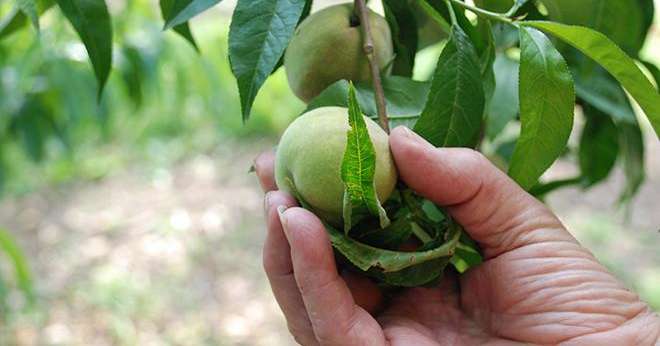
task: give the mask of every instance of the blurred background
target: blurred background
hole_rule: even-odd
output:
[[[251,118],[245,125],[241,122],[239,98],[227,59],[227,34],[233,2],[228,0],[193,21],[192,26],[201,53],[173,32],[161,32],[162,23],[156,1],[110,1],[116,44],[114,70],[100,104],[96,103],[96,84],[82,44],[56,8],[43,17],[40,37],[29,27],[0,41],[0,272],[0,345],[285,345],[293,343],[262,272],[260,255],[263,239],[262,195],[255,176],[249,172],[254,156],[272,148],[287,124],[305,108],[290,92],[282,69],[267,82],[257,98]],[[547,200],[574,235],[631,288],[656,309],[660,309],[660,146],[647,121],[642,120],[647,144],[647,180],[632,203],[626,209],[616,205],[623,178],[619,167],[605,183],[585,192],[575,187],[554,192]],[[656,22],[641,56],[660,65],[660,14],[656,13]],[[419,54],[416,74],[428,74],[441,47],[432,45]],[[570,176],[577,168],[574,162],[560,161],[547,173],[549,177]],[[11,7],[5,2],[0,2],[0,16]],[[317,1],[316,8],[332,2]]]

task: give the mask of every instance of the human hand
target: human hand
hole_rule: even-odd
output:
[[[262,154],[256,161],[257,174],[266,194],[265,205],[268,231],[263,254],[263,264],[274,294],[286,318],[290,332],[302,345],[436,345],[511,344],[515,343],[597,345],[655,345],[660,337],[660,319],[574,239],[548,208],[523,190],[476,151],[456,148],[435,148],[408,129],[400,127],[391,132],[390,146],[402,180],[419,194],[445,208],[483,249],[485,262],[457,278],[444,277],[439,287],[407,289],[383,306],[383,298],[377,287],[368,279],[353,273],[337,271],[330,242],[321,221],[309,211],[297,207],[293,197],[276,189],[273,177],[273,153]]]

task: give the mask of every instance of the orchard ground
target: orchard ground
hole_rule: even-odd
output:
[[[247,124],[251,131],[219,134],[218,128],[238,118],[236,89],[221,90],[223,100],[234,100],[232,104],[223,104],[222,110],[205,108],[199,99],[192,96],[185,102],[186,127],[165,137],[149,139],[136,144],[128,126],[121,140],[82,154],[78,164],[89,178],[55,183],[43,178],[47,169],[28,166],[33,187],[0,201],[0,224],[14,235],[29,260],[37,296],[36,304],[26,312],[12,314],[0,328],[0,345],[285,345],[293,344],[261,269],[261,251],[264,234],[261,193],[255,176],[248,171],[256,154],[276,145],[276,136],[303,107],[286,88],[285,78],[281,70],[257,98],[255,119]],[[576,189],[561,190],[551,195],[548,202],[575,236],[617,275],[656,309],[660,311],[660,215],[658,207],[660,192],[660,144],[646,125],[647,153],[647,180],[631,207],[628,218],[615,204],[624,179],[620,167],[602,184],[587,192]],[[221,86],[233,85],[226,62],[212,44],[226,44],[226,33],[204,34],[218,14],[222,15],[231,2],[227,0],[217,11],[206,14],[193,26],[199,33],[204,60],[220,64]],[[560,161],[546,174],[555,178],[571,176],[577,166],[572,162]],[[660,64],[660,51],[650,51],[646,53]],[[19,307],[24,303],[19,296],[10,299],[12,306]],[[657,23],[654,34],[656,44],[646,47],[660,47]],[[188,49],[191,58],[197,55],[179,41],[182,50]],[[279,112],[275,120],[264,121],[273,112]]]
[[[275,142],[261,141],[248,146],[241,142],[228,142],[206,154],[196,154],[167,167],[132,167],[99,182],[78,183],[61,188],[50,188],[19,198],[5,200],[0,206],[0,221],[16,235],[31,261],[40,300],[33,314],[20,317],[11,325],[3,327],[2,338],[11,335],[24,344],[108,345],[155,344],[200,345],[204,344],[283,345],[291,343],[282,317],[270,292],[262,270],[260,256],[264,233],[262,213],[262,195],[254,175],[246,173],[258,151],[272,146]],[[649,177],[633,205],[629,222],[623,222],[622,215],[612,212],[622,175],[619,169],[604,185],[585,193],[577,189],[567,189],[554,194],[548,202],[576,237],[624,281],[660,310],[660,254],[659,215],[656,197],[660,195],[660,144],[654,139],[648,143]],[[548,174],[565,175],[570,165],[560,161]]]

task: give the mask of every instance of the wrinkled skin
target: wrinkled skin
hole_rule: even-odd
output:
[[[280,190],[288,192],[293,195],[298,194],[314,211],[317,216],[336,226],[342,225],[343,201],[345,186],[341,178],[341,165],[346,150],[347,132],[351,129],[348,120],[348,109],[340,107],[321,107],[303,114],[290,124],[282,136],[276,153],[275,172],[276,183]],[[380,201],[386,201],[393,191],[397,180],[396,169],[389,148],[388,135],[375,121],[363,116],[376,156],[374,177],[376,193]]]
[[[264,266],[275,296],[287,320],[290,331],[298,342],[305,345],[476,345],[551,344],[582,345],[653,345],[659,343],[660,319],[575,240],[556,217],[542,204],[528,194],[476,152],[468,149],[436,149],[410,131],[398,127],[390,135],[390,145],[402,180],[419,193],[445,207],[484,250],[485,262],[459,277],[446,276],[440,287],[407,289],[385,305],[377,288],[368,280],[354,274],[338,273],[328,238],[318,219],[308,211],[295,207],[295,201],[287,194],[274,190],[272,174],[272,154],[263,154],[255,162],[262,187],[267,191],[266,206],[268,232],[263,254]]]

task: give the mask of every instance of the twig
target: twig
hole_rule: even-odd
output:
[[[386,112],[386,106],[383,88],[380,74],[380,70],[374,56],[374,47],[369,20],[368,21],[369,14],[364,0],[355,0],[354,5],[355,12],[359,15],[363,38],[363,49],[368,61],[370,67],[373,85],[375,94],[374,95],[379,121],[382,128],[389,134],[389,127],[388,118]]]
[[[488,11],[468,4],[461,1],[455,0],[447,0],[452,3],[470,11],[479,16],[497,21],[506,23],[511,24],[514,22],[509,18],[507,18],[505,14],[497,13]]]

